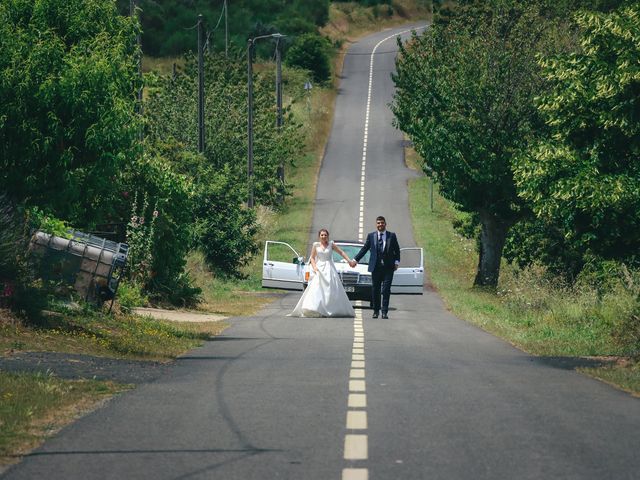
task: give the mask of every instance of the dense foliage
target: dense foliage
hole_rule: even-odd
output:
[[[118,15],[114,3],[97,0],[51,0],[36,2],[7,0],[0,4],[0,188],[13,199],[37,205],[75,223],[84,225],[103,222],[114,214],[116,198],[112,185],[121,177],[123,169],[135,155],[134,139],[137,130],[132,92],[137,82],[134,43],[137,25],[129,19]]]
[[[402,45],[394,79],[397,88],[393,108],[398,126],[409,135],[428,168],[440,185],[440,192],[465,211],[473,213],[481,224],[480,255],[475,284],[492,286],[497,284],[502,251],[509,228],[528,212],[517,193],[511,166],[514,158],[526,149],[528,139],[542,124],[532,99],[540,90],[542,81],[535,54],[556,48],[549,32],[556,30],[555,22],[545,18],[539,6],[498,0],[463,10],[448,22],[437,25],[420,36],[414,36],[407,45]]]
[[[224,0],[195,0],[191,1],[179,0],[137,0],[143,30],[142,43],[145,54],[156,56],[179,55],[196,49],[193,33],[190,29],[196,22],[198,14],[203,14],[209,36],[210,51],[222,52],[225,48]],[[231,49],[246,48],[247,39],[255,36],[279,32],[292,38],[300,34],[314,32],[328,21],[329,7],[329,0],[227,0],[228,11],[227,20]],[[122,14],[129,12],[129,0],[118,0]]]
[[[156,78],[145,106],[148,127],[147,140],[150,149],[171,161],[172,169],[185,177],[193,190],[193,220],[195,245],[203,251],[208,262],[220,273],[237,274],[237,267],[246,263],[257,248],[253,239],[256,229],[254,212],[243,207],[247,199],[247,107],[246,62],[244,58],[235,59],[213,54],[206,57],[205,82],[205,152],[197,156],[197,75],[195,60],[189,57],[186,67],[175,77]],[[275,128],[276,118],[273,75],[270,69],[268,73],[256,75],[254,81],[254,198],[257,203],[277,207],[280,198],[288,194],[288,186],[278,180],[278,169],[281,162],[290,163],[300,154],[303,143],[299,127],[286,110],[284,126],[279,131]]]
[[[544,76],[551,88],[538,98],[538,106],[552,134],[539,140],[521,157],[516,169],[516,180],[522,197],[532,205],[540,225],[546,225],[544,232],[554,231],[565,249],[553,257],[545,259],[557,268],[575,275],[590,258],[612,259],[633,263],[637,262],[640,241],[640,7],[636,4],[610,13],[581,12],[575,17],[580,33],[580,49],[573,53],[557,56],[544,56],[540,62]]]
[[[218,171],[227,166],[233,182],[247,199],[247,95],[246,62],[244,58],[228,59],[221,55],[210,55],[206,57],[205,80],[205,156],[209,166]],[[280,161],[291,162],[298,156],[302,143],[298,126],[290,115],[289,110],[285,110],[284,125],[280,131],[275,129],[276,117],[273,68],[267,73],[254,76],[254,147],[255,199],[259,203],[273,206],[286,191],[286,186],[276,181]],[[163,149],[172,144],[178,144],[194,154],[197,150],[197,74],[195,60],[189,56],[185,69],[174,78],[170,77],[158,78],[145,107],[145,114],[148,120],[148,141]]]
[[[440,182],[441,192],[461,209],[472,213],[470,221],[458,227],[465,233],[476,236],[475,223],[481,223],[479,273],[475,283],[496,285],[498,270],[483,279],[483,262],[490,251],[498,267],[502,244],[506,242],[505,257],[523,266],[540,262],[571,281],[582,271],[594,278],[611,269],[607,260],[637,264],[639,241],[640,174],[638,169],[640,24],[637,3],[620,0],[549,1],[523,2],[516,0],[460,0],[438,8],[433,31],[413,40],[401,50],[396,81],[398,88],[394,108],[399,126],[409,134],[425,162],[425,168]],[[573,17],[575,22],[564,26],[560,18]]]
[[[123,191],[126,195],[128,209],[123,215],[123,219],[127,224],[126,241],[130,246],[129,279],[138,285],[178,303],[186,303],[185,297],[192,297],[195,292],[191,289],[188,278],[184,276],[185,258],[192,246],[193,202],[193,189],[187,178],[176,173],[167,157],[155,154],[147,148],[146,154],[131,165],[127,171],[126,184]]]
[[[191,57],[175,78],[145,77],[145,100],[140,111],[135,96],[142,83],[137,69],[136,22],[118,13],[115,1],[45,0],[34,2],[11,0],[0,3],[0,192],[6,192],[0,209],[2,265],[0,282],[14,290],[34,283],[18,258],[25,248],[30,227],[43,228],[63,236],[67,225],[86,231],[113,229],[111,239],[130,243],[128,288],[180,303],[191,301],[196,293],[185,271],[186,255],[192,248],[200,248],[217,275],[238,275],[238,269],[256,252],[256,214],[244,206],[247,198],[247,96],[246,61],[245,56],[225,58],[210,53],[206,57],[206,149],[203,155],[196,152],[197,82],[195,62]],[[279,166],[295,161],[303,146],[299,129],[286,110],[284,128],[276,129],[273,68],[255,75],[255,117],[254,150],[256,203],[276,207],[290,190],[277,176]]]
[[[287,53],[286,62],[289,65],[307,70],[311,72],[313,80],[319,83],[326,83],[331,77],[331,45],[327,39],[317,34],[311,33],[297,37],[290,48]]]
[[[35,270],[27,254],[27,247],[29,239],[29,233],[25,226],[24,211],[4,195],[0,195],[0,307],[10,307],[30,314],[35,316],[43,305],[45,299],[44,292],[37,288],[35,284],[36,277]]]

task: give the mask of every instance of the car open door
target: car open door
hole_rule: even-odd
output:
[[[424,274],[424,268],[423,249],[416,247],[410,247],[406,248],[401,248],[401,262],[398,269],[395,271],[391,288],[392,294],[423,294]]]
[[[290,290],[303,290],[304,260],[289,244],[283,242],[271,241],[266,241],[264,250],[263,265],[262,288],[274,288]]]

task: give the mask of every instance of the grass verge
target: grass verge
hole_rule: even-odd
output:
[[[326,36],[338,45],[344,42],[351,42],[369,33],[401,25],[410,21],[416,21],[431,18],[429,2],[417,0],[395,0],[389,5],[378,5],[367,7],[355,2],[332,2],[330,6],[329,20],[326,26],[321,29],[322,34]]]
[[[25,351],[51,351],[128,359],[166,361],[173,359],[185,351],[200,345],[206,340],[220,333],[227,326],[222,322],[192,323],[186,322],[177,323],[132,315],[107,315],[97,312],[84,311],[80,312],[52,312],[37,325],[25,325],[20,322],[0,321],[0,352]]]
[[[624,390],[636,396],[640,396],[640,363],[637,362],[633,363],[623,361],[619,361],[611,366],[596,368],[580,368],[579,371],[616,387]]]
[[[456,233],[452,226],[454,220],[463,218],[465,214],[458,211],[435,191],[433,195],[433,211],[430,202],[430,179],[423,177],[410,182],[410,206],[417,243],[425,248],[425,260],[432,284],[443,298],[448,308],[456,315],[508,341],[517,347],[535,355],[565,357],[581,357],[606,358],[604,367],[582,368],[583,372],[636,394],[640,394],[640,364],[629,357],[629,346],[619,341],[617,321],[628,315],[634,304],[633,293],[621,291],[609,297],[601,297],[592,289],[586,286],[568,287],[552,283],[536,266],[524,271],[503,263],[500,283],[497,293],[472,287],[477,265],[475,242]],[[408,152],[408,165],[413,154]]]
[[[54,434],[63,426],[79,416],[91,411],[112,395],[130,388],[129,386],[91,380],[67,381],[52,376],[39,374],[13,374],[0,371],[0,468],[18,461],[20,456],[40,444],[46,438]]]
[[[200,345],[206,340],[220,333],[227,326],[222,322],[191,323],[187,322],[170,322],[132,315],[106,315],[99,312],[84,311],[78,312],[51,312],[36,326],[25,326],[6,311],[0,309],[0,350],[6,355],[18,351],[50,351],[127,359],[165,361],[171,360],[185,351]],[[109,397],[131,387],[114,383],[89,380],[63,380],[49,375],[15,374],[0,371],[0,466],[17,462],[20,456],[41,443],[63,426],[98,406]]]

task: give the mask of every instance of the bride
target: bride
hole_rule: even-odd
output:
[[[355,313],[345,291],[333,261],[333,250],[350,263],[350,260],[342,249],[329,240],[329,231],[323,228],[319,232],[319,242],[314,242],[310,258],[310,263],[314,273],[307,287],[290,316],[299,317],[354,317]]]

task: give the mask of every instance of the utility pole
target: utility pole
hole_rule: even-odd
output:
[[[227,0],[224,0],[224,4],[225,24],[225,58],[228,58],[228,5]]]
[[[141,116],[143,112],[143,107],[142,103],[143,97],[142,63],[141,34],[139,30],[136,35],[137,59],[137,67],[140,85],[136,94],[137,99],[135,109],[136,113]],[[132,18],[137,17],[137,9],[136,0],[130,0],[130,15]],[[144,135],[143,127],[141,122],[139,133],[139,140],[142,142]]]
[[[253,51],[256,41],[265,38],[274,38],[279,39],[285,36],[279,33],[276,33],[268,35],[264,35],[253,38],[249,38],[247,44],[247,76],[248,98],[248,142],[247,159],[248,181],[248,196],[247,205],[250,209],[254,207],[253,156],[253,122],[254,118],[253,111],[253,71],[252,67],[253,55]]]
[[[280,135],[283,124],[282,107],[282,73],[281,62],[280,39],[278,38],[276,42],[276,105],[277,109],[276,126]],[[285,178],[284,161],[282,158],[278,169],[278,178],[282,186],[284,186]],[[284,201],[284,194],[281,197],[281,202]]]
[[[248,198],[247,205],[250,209],[254,207],[253,174],[253,83],[252,60],[252,53],[254,41],[253,39],[248,39],[247,56],[247,71],[248,93],[248,161],[247,165],[248,169]]]
[[[205,112],[204,101],[204,26],[203,17],[200,13],[198,16],[197,28],[198,42],[198,153],[204,153],[205,147],[205,140],[204,117]]]

